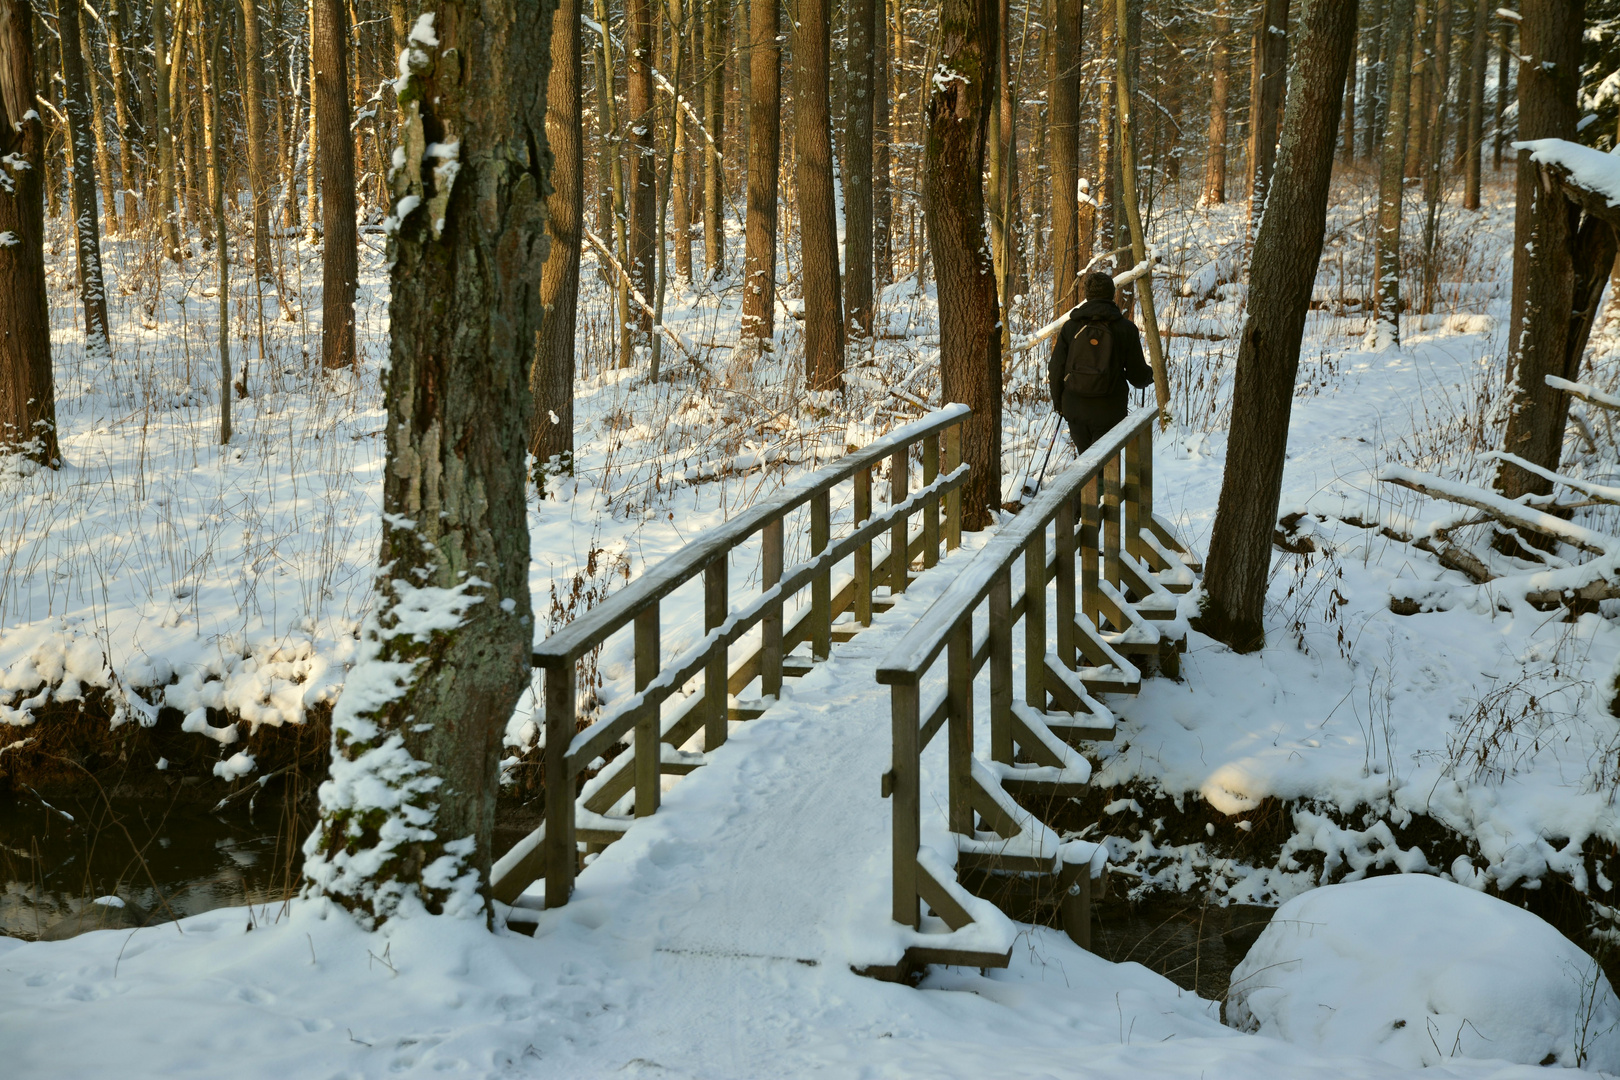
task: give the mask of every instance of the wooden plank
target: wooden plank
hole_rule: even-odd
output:
[[[1142,459],[1143,455],[1142,432],[1124,446],[1124,486],[1122,492],[1122,540],[1125,554],[1140,558],[1141,543],[1140,536],[1140,500],[1142,496]],[[1145,451],[1151,458],[1151,442],[1150,440]],[[1151,429],[1147,428],[1147,436],[1151,440]]]
[[[1102,477],[1102,579],[1117,587],[1120,582],[1119,555],[1121,546],[1120,527],[1121,494],[1120,485],[1120,462],[1117,454],[1109,457],[1104,466]]]
[[[919,868],[917,856],[920,844],[920,797],[919,708],[918,687],[914,684],[896,684],[891,687],[892,803],[892,918],[898,923],[916,929],[920,923],[918,882]]]
[[[953,931],[960,930],[970,925],[974,921],[966,909],[951,893],[945,884],[936,880],[920,862],[916,867],[918,891],[923,902]]]
[[[659,806],[661,794],[660,705],[654,701],[643,705],[636,720],[633,750],[635,757],[635,814],[638,818],[653,815]],[[643,691],[659,672],[660,658],[660,605],[655,601],[637,614],[634,621],[635,680],[637,691]]]
[[[971,802],[973,745],[973,710],[972,691],[973,675],[971,618],[963,618],[952,633],[947,652],[947,679],[949,704],[948,735],[949,786],[948,815],[951,831],[972,835],[973,830],[973,807]]]
[[[546,668],[544,683],[547,743],[546,750],[545,802],[548,827],[543,843],[544,851],[546,907],[553,908],[565,905],[571,895],[577,860],[577,846],[574,834],[574,792],[573,772],[569,764],[569,749],[577,725],[575,661],[565,660]],[[519,894],[531,882],[525,882],[516,890]]]
[[[940,500],[932,497],[924,506],[922,513],[923,565],[925,569],[934,567],[939,562],[940,532]],[[922,441],[923,484],[930,485],[937,477],[939,472],[939,436],[935,434],[925,437]]]
[[[905,950],[905,965],[913,969],[930,965],[956,966],[971,968],[993,968],[1002,969],[1010,966],[1011,947],[1005,954],[930,946],[911,946]]]
[[[1091,880],[1088,866],[1062,890],[1060,902],[1060,914],[1063,928],[1067,936],[1083,949],[1090,950],[1092,946],[1091,921]]]
[[[891,456],[891,506],[899,508],[906,500],[909,489],[909,454],[907,448],[902,448]],[[909,561],[896,562],[891,556],[888,579],[891,595],[897,596],[905,591],[908,581]],[[903,515],[891,523],[890,552],[909,552],[907,519]]]
[[[811,586],[811,632],[812,654],[817,660],[824,660],[830,655],[832,611],[831,567],[824,565],[813,576]],[[810,550],[813,557],[825,552],[830,541],[830,497],[824,490],[811,499],[811,506]]]
[[[1011,618],[1011,574],[1008,568],[1003,567],[992,582],[988,600],[988,635],[990,675],[991,760],[1009,764],[1013,763],[1013,738],[1011,724],[1011,712],[1014,693],[1013,678],[1013,628]],[[1045,655],[1044,647],[1039,655]]]
[[[959,549],[961,542],[961,491],[952,491],[946,498],[945,544],[948,551]],[[944,468],[947,474],[954,472],[962,463],[961,448],[962,425],[958,423],[944,428]]]
[[[1056,647],[1058,655],[1065,665],[1072,668],[1076,663],[1075,626],[1076,586],[1076,516],[1074,499],[1064,501],[1058,508],[1054,518]]]
[[[705,669],[704,749],[709,752],[724,744],[728,733],[727,705],[729,673],[727,646],[722,641],[708,656]],[[704,570],[705,612],[705,631],[712,631],[724,622],[729,612],[728,555],[721,555]]]
[[[1043,657],[1047,651],[1047,588],[1048,568],[1046,534],[1044,527],[1032,534],[1024,553],[1024,574],[1023,621],[1026,656]],[[1044,710],[1045,705],[1044,666],[1038,663],[1026,664],[1024,694],[1025,700]]]
[[[1081,519],[1079,531],[1080,565],[1079,594],[1083,620],[1095,626],[1100,614],[1097,604],[1097,583],[1099,579],[1100,542],[1101,536],[1100,479],[1092,476],[1083,487],[1081,495]]]
[[[853,597],[857,622],[862,626],[870,626],[872,622],[872,542],[866,541],[857,548],[854,557]],[[872,509],[871,494],[871,468],[862,468],[854,474],[854,495],[853,522],[857,526],[870,518]]]
[[[767,698],[780,696],[782,685],[781,665],[783,654],[783,598],[779,597],[768,605],[762,624],[761,677],[762,692]],[[784,552],[783,523],[779,517],[764,528],[762,548],[762,591],[769,591],[779,583],[782,576]]]

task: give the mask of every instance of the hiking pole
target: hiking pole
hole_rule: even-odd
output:
[[[1037,495],[1041,484],[1044,480],[1044,474],[1049,464],[1059,434],[1064,422],[1063,417],[1059,414],[1049,445],[1047,453],[1038,477],[1032,482],[1026,477],[1021,496],[1021,500],[1026,503]]]

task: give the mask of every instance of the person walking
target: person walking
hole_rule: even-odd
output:
[[[1116,306],[1114,279],[1106,273],[1092,272],[1083,279],[1084,302],[1070,312],[1056,338],[1049,369],[1049,382],[1054,409],[1065,418],[1078,452],[1082,453],[1128,415],[1128,385],[1141,388],[1152,384],[1152,371],[1144,359],[1139,329]]]

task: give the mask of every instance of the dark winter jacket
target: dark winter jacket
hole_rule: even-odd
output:
[[[1057,336],[1049,368],[1049,386],[1054,406],[1066,419],[1078,449],[1082,451],[1126,417],[1128,410],[1128,386],[1145,387],[1152,383],[1152,372],[1145,360],[1138,328],[1111,301],[1089,300],[1071,312]],[[1107,321],[1112,339],[1112,356],[1117,366],[1115,384],[1107,396],[1085,397],[1063,391],[1063,380],[1069,351],[1080,328],[1086,321]]]

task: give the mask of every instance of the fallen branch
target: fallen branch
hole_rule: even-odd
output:
[[[628,274],[604,243],[593,231],[587,228],[584,232],[585,238],[605,261],[619,276],[625,285],[627,293],[634,302],[674,344],[690,362],[700,367],[704,367],[696,352],[676,330],[658,319],[656,311],[635,286]]]
[[[1379,480],[1413,490],[1429,498],[1451,502],[1483,511],[1502,524],[1522,529],[1553,540],[1564,542],[1595,555],[1607,555],[1615,540],[1595,531],[1480,488],[1394,466],[1379,474]]]

